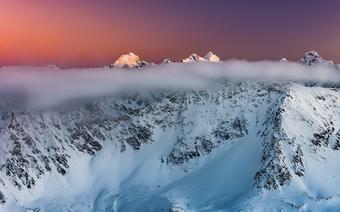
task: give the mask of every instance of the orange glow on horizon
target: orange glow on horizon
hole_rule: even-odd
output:
[[[216,0],[213,4],[203,0],[190,1],[176,0],[168,1],[150,0],[146,1],[102,0],[95,1],[89,0],[1,0],[0,9],[0,65],[43,65],[51,62],[65,67],[84,66],[99,66],[114,62],[120,55],[131,51],[137,54],[143,59],[159,62],[166,57],[170,57],[176,60],[186,57],[193,52],[202,55],[211,50],[217,53],[222,59],[237,58],[253,60],[271,59],[276,60],[285,57],[291,60],[296,60],[309,50],[317,50],[324,57],[335,61],[340,61],[340,50],[336,44],[340,41],[340,16],[336,6],[340,6],[340,2],[315,3],[306,5],[301,2],[292,1],[282,2],[264,1],[260,3],[252,1],[230,1]],[[320,5],[324,7],[325,13],[316,13]]]
[[[112,62],[118,51],[125,52],[124,43],[132,39],[127,36],[135,34],[127,28],[124,23],[112,18],[100,17],[107,15],[99,13],[95,9],[90,9],[86,7],[79,7],[75,10],[67,7],[60,7],[56,5],[50,8],[48,4],[43,4],[36,7],[30,7],[29,3],[13,4],[15,3],[6,3],[0,7],[0,32],[1,36],[0,43],[0,58],[3,60],[27,63],[38,59],[44,62],[48,61],[52,62],[68,64],[74,63],[75,61],[87,64],[86,60],[94,59],[98,59],[98,63]]]

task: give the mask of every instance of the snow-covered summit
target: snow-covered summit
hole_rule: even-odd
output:
[[[140,60],[139,56],[135,54],[130,52],[131,53],[121,55],[115,62],[114,65],[118,67],[122,67],[127,66],[132,67],[137,65]]]
[[[201,62],[219,62],[220,60],[220,58],[215,54],[211,51],[210,51],[203,57],[202,57],[194,53],[192,54],[188,57],[182,60],[183,63]]]
[[[205,55],[204,59],[205,59],[210,62],[219,62],[220,60],[220,58],[215,54],[211,51],[210,51]]]
[[[162,63],[163,64],[172,63],[176,61],[171,60],[173,59],[167,58],[163,60]]]
[[[188,57],[182,60],[183,63],[187,63],[198,62],[205,62],[208,60],[194,53],[192,54]]]
[[[305,53],[303,58],[301,59],[300,59],[299,63],[306,65],[312,66],[313,65],[321,65],[319,64],[326,65],[334,65],[332,61],[330,60],[326,60],[321,57],[316,51],[310,51]]]
[[[149,64],[147,61],[141,60],[139,56],[135,54],[130,52],[131,53],[121,55],[114,63],[113,65],[110,65],[110,67],[127,68],[131,68],[129,69],[136,68],[140,68],[146,66],[150,65]]]

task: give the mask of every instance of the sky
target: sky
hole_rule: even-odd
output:
[[[287,0],[283,1],[275,0],[170,0],[35,0],[0,0],[0,65],[42,65],[50,63],[55,63],[63,67],[93,67],[113,63],[122,53],[134,52],[147,61],[159,62],[168,57],[177,60],[184,58],[194,52],[203,56],[207,51],[212,50],[223,59],[270,60],[277,60],[283,57],[293,60],[298,60],[307,50],[316,50],[325,58],[340,62],[340,1],[336,0]]]

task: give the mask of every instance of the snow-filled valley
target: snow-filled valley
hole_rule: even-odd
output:
[[[340,92],[338,88],[338,70],[328,67],[308,67],[287,62],[260,63],[245,63],[233,62],[229,64],[175,64],[165,65],[145,73],[130,71],[123,75],[136,75],[141,81],[151,75],[158,75],[158,71],[168,71],[171,67],[186,74],[173,76],[162,74],[136,86],[137,91],[123,92],[102,82],[103,88],[113,90],[112,94],[98,89],[87,90],[91,95],[74,95],[73,90],[82,93],[80,86],[65,86],[61,92],[66,92],[64,101],[47,101],[61,96],[54,87],[22,89],[37,84],[34,80],[28,85],[13,86],[10,76],[1,84],[11,85],[2,88],[0,132],[0,211],[240,211],[311,211],[337,211],[340,207],[340,172],[337,165],[340,160]],[[247,73],[257,70],[264,74],[259,77],[244,77],[243,70]],[[127,78],[125,87],[135,83],[134,78]],[[277,67],[278,75],[269,74],[272,67]],[[170,81],[153,82],[165,77]],[[121,77],[120,69],[114,77]],[[12,96],[13,90],[21,95]],[[56,73],[57,78],[68,81]],[[108,80],[111,75],[103,75]],[[304,76],[309,70],[310,76]],[[76,82],[73,75],[70,80]],[[289,78],[296,75],[296,79]]]

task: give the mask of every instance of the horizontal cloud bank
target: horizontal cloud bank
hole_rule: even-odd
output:
[[[13,67],[2,67],[0,70],[0,107],[2,110],[9,107],[30,109],[39,109],[53,107],[63,103],[81,99],[89,99],[112,95],[123,95],[128,92],[140,92],[161,89],[193,89],[202,88],[215,85],[219,80],[247,80],[276,81],[295,81],[340,82],[340,70],[326,66],[306,66],[295,63],[285,62],[270,62],[268,61],[258,62],[236,61],[237,60],[220,63],[212,63],[204,62],[200,63],[184,64],[177,63],[152,66],[141,70],[105,69],[80,69],[58,70],[51,68]]]

